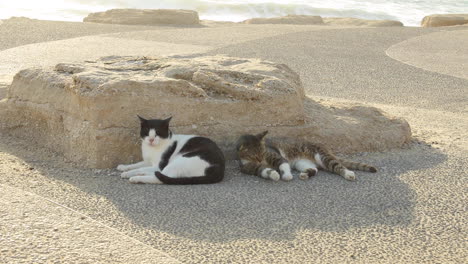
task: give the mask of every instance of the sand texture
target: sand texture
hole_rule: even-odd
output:
[[[54,202],[29,192],[1,184],[0,189],[0,214],[2,221],[0,228],[1,239],[0,244],[1,253],[0,258],[0,263],[136,263],[181,263],[161,252],[95,221],[80,213],[59,205]],[[29,175],[34,175],[34,172],[29,172]]]
[[[392,46],[386,51],[387,55],[404,63],[430,71],[436,72],[461,78],[468,79],[468,45],[465,45],[466,41],[466,35],[468,35],[468,30],[459,30],[455,31],[451,31],[437,32],[409,39]],[[436,46],[435,43],[444,43]]]
[[[307,25],[256,25],[217,23],[195,28],[167,27],[135,27],[81,23],[73,23],[17,20],[0,24],[0,59],[0,73],[4,81],[0,88],[0,96],[5,96],[5,87],[10,84],[14,74],[22,68],[50,66],[63,62],[75,63],[85,49],[79,45],[81,39],[102,44],[89,48],[87,56],[98,59],[113,42],[135,49],[120,49],[118,55],[159,55],[158,48],[164,53],[214,55],[222,54],[244,58],[254,58],[286,64],[300,76],[305,94],[322,105],[336,106],[358,104],[377,108],[408,121],[414,138],[401,148],[379,152],[362,152],[342,157],[375,165],[380,170],[374,174],[358,172],[356,183],[322,171],[309,181],[278,182],[267,181],[240,173],[236,162],[228,162],[225,181],[215,185],[193,186],[133,185],[121,179],[115,169],[88,169],[28,140],[0,131],[0,263],[45,263],[64,260],[68,263],[97,262],[144,263],[148,260],[179,261],[183,263],[464,263],[468,257],[466,240],[468,153],[467,79],[460,70],[460,58],[467,55],[463,48],[457,49],[458,54],[448,48],[468,41],[465,27],[408,28],[404,27],[362,28],[342,28]],[[440,52],[448,55],[437,61],[430,59],[431,55]],[[69,47],[57,53],[47,47]]]

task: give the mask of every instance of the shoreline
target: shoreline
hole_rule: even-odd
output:
[[[143,24],[137,25],[132,26],[151,26],[156,27],[160,26],[164,27],[165,26],[172,27],[176,26],[187,27],[195,27],[207,25],[241,25],[246,24],[245,21],[232,21],[218,20],[204,19],[200,19],[200,25],[190,25],[168,24],[161,24],[147,25]],[[0,19],[0,26],[3,21],[12,20],[19,20],[42,21],[54,22],[73,23],[85,23],[106,24],[110,23],[104,23],[88,22],[80,21],[58,20],[52,20],[31,18],[22,16],[16,17],[18,16],[13,16],[9,18]],[[353,17],[321,17],[324,19],[353,19],[367,21],[386,21],[384,20],[373,20],[361,18]],[[422,26],[410,25],[408,26],[403,24],[403,27],[420,27]],[[325,23],[320,26],[329,26],[329,24]],[[112,25],[126,25],[124,24],[118,24],[116,23]],[[305,25],[314,25],[312,24],[302,24]],[[270,18],[275,18],[274,16]],[[293,23],[289,25],[294,25]]]

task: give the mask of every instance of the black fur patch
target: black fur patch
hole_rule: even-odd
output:
[[[187,141],[181,149],[178,154],[183,155],[183,157],[199,157],[207,162],[211,165],[206,169],[204,174],[197,177],[190,177],[172,178],[165,175],[160,172],[156,172],[155,175],[160,181],[166,184],[176,184],[180,185],[185,184],[208,184],[220,182],[224,178],[225,164],[225,159],[223,153],[213,141],[204,137],[193,137]],[[174,152],[175,146],[173,145],[164,153],[163,158],[170,149],[174,148],[169,156]],[[162,171],[161,164],[164,160],[161,160],[160,167]],[[164,168],[167,164],[167,161],[164,165]]]
[[[151,129],[155,129],[156,133],[157,136],[164,139],[169,138],[173,135],[169,129],[169,125],[170,119],[171,118],[163,120],[155,119],[148,120],[141,118],[143,117],[138,117],[140,118],[140,138],[144,138],[149,135],[150,128]]]
[[[162,154],[161,159],[159,165],[159,169],[162,170],[166,167],[171,157],[175,151],[177,146],[177,141],[175,141],[170,147],[166,149],[164,153]]]
[[[224,166],[216,165],[211,167],[207,168],[206,176],[198,177],[192,177],[172,178],[165,175],[160,172],[155,172],[155,176],[162,182],[165,184],[174,185],[181,185],[204,184],[211,184],[220,182],[224,178],[219,176],[224,174]],[[217,177],[213,177],[213,175],[218,175]]]
[[[181,154],[185,157],[192,157],[197,156],[211,164],[220,164],[225,162],[224,156],[222,152],[216,144],[211,140],[207,138],[203,137],[193,137],[187,141],[180,151]]]

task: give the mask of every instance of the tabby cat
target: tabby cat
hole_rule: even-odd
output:
[[[349,169],[373,172],[378,171],[375,167],[365,164],[343,160],[338,158],[323,146],[319,144],[315,144],[305,141],[293,141],[285,139],[265,140],[265,137],[268,131],[255,135],[246,134],[240,137],[236,147],[242,173],[258,176],[276,181],[280,179],[287,181],[292,180],[291,167],[300,172],[299,178],[304,180],[316,175],[319,168],[340,175],[346,179],[352,181],[356,180],[355,173]]]

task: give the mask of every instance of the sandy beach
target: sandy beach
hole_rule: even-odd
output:
[[[131,26],[18,19],[4,21],[0,25],[0,100],[4,97],[15,73],[26,67],[52,66],[60,62],[77,62],[109,55],[223,54],[240,57],[259,58],[285,64],[300,75],[306,94],[317,101],[359,103],[375,107],[407,120],[411,127],[413,140],[402,148],[376,153],[357,153],[346,157],[375,165],[379,170],[377,174],[358,173],[358,181],[350,182],[324,171],[310,181],[272,182],[241,174],[235,161],[229,161],[225,180],[219,184],[208,186],[133,185],[120,178],[114,169],[85,169],[54,152],[0,131],[0,263],[92,262],[99,263],[457,263],[464,263],[468,257],[466,238],[467,234],[468,116],[468,47],[468,26],[428,28],[411,27],[375,28],[300,25],[254,25],[206,22],[194,27],[154,26]]]

